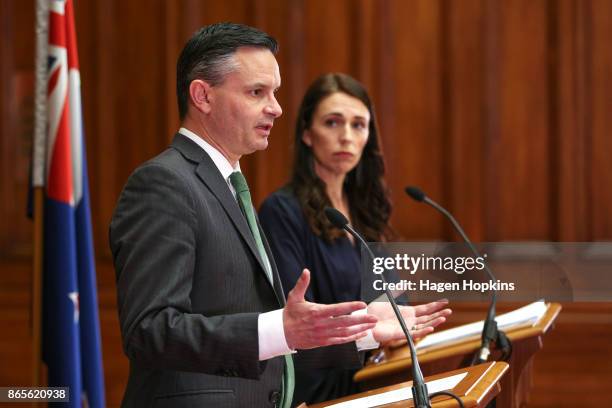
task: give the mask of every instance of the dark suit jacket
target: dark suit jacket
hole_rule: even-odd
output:
[[[126,407],[270,407],[279,396],[284,360],[280,357],[258,362],[258,314],[284,306],[283,292],[272,256],[264,236],[264,241],[273,270],[274,286],[267,278],[248,224],[221,174],[205,151],[183,135],[177,135],[169,148],[158,156],[139,167],[129,178],[119,199],[110,227],[110,243],[115,265],[118,295],[118,307],[124,350],[130,361],[130,374],[122,405]]]

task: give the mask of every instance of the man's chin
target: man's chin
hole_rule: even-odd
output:
[[[258,151],[267,149],[268,145],[268,137],[266,137],[258,140],[254,147],[254,151]]]
[[[268,143],[267,138],[265,141],[261,141],[261,140],[256,143],[249,146],[249,150],[243,153],[241,156],[252,154],[258,151],[266,150],[268,146]]]

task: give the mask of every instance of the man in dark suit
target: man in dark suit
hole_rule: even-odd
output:
[[[294,350],[341,344],[338,355],[356,353],[355,341],[374,332],[377,339],[401,336],[399,329],[389,325],[389,316],[355,312],[366,308],[363,302],[322,305],[306,302],[303,297],[310,279],[306,269],[286,301],[268,244],[259,227],[239,164],[239,157],[266,148],[273,122],[282,112],[274,94],[280,85],[280,72],[274,56],[277,46],[275,39],[256,29],[238,24],[222,23],[205,27],[196,33],[184,47],[177,64],[177,95],[182,126],[169,148],[141,166],[130,176],[118,201],[110,228],[110,242],[117,276],[118,306],[124,350],[130,361],[130,374],[122,405],[126,407],[289,407],[293,381],[291,355]]]

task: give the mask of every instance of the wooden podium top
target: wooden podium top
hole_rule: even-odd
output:
[[[504,362],[489,362],[475,366],[463,368],[425,378],[427,382],[452,376],[457,374],[468,373],[451,391],[459,397],[460,397],[466,407],[483,407],[495,397],[499,393],[500,388],[498,383],[500,379],[509,368],[508,364]],[[310,408],[321,408],[342,402],[352,401],[360,398],[374,395],[402,388],[410,388],[413,381],[409,381],[360,393],[347,397],[308,406]],[[432,407],[446,408],[451,407],[457,407],[458,403],[450,397],[445,395],[434,398],[432,401]],[[403,400],[395,403],[379,405],[384,408],[413,406],[412,401]],[[304,403],[297,408],[303,408],[307,407]],[[360,406],[355,402],[355,408]]]
[[[358,382],[365,381],[395,373],[399,371],[404,370],[411,366],[411,360],[408,348],[404,344],[399,347],[385,348],[385,360],[381,362],[368,365],[355,374],[354,380]],[[419,362],[423,364],[452,356],[475,352],[480,346],[480,335],[473,336],[422,349],[417,350]],[[545,313],[542,317],[535,325],[531,326],[520,325],[515,327],[504,329],[508,337],[513,343],[516,342],[545,334],[553,324],[561,309],[561,305],[557,303],[549,303]]]

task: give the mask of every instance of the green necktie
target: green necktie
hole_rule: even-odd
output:
[[[255,240],[258,251],[265,265],[265,271],[271,283],[273,283],[272,272],[271,266],[265,250],[259,229],[257,224],[250,194],[246,180],[242,173],[237,171],[232,173],[229,178],[232,185],[235,189],[239,205],[247,221],[253,236]],[[285,365],[284,374],[282,380],[282,399],[281,408],[290,408],[292,400],[295,384],[295,379],[293,361],[291,355],[285,355]]]

